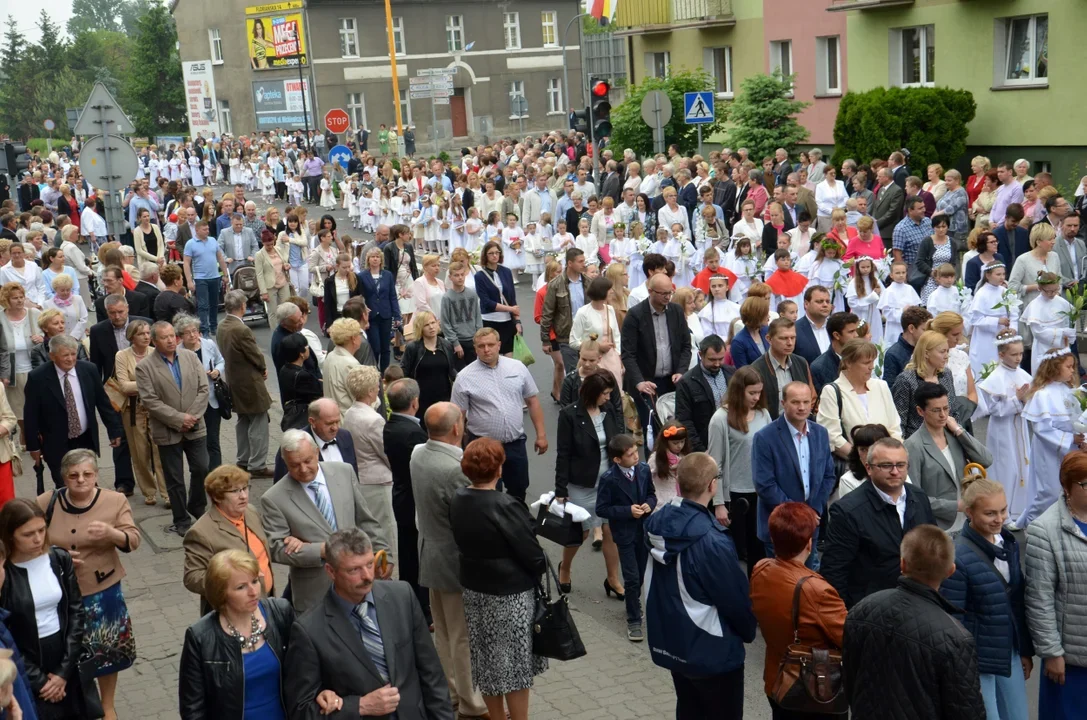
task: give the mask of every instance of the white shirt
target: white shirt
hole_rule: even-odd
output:
[[[901,491],[897,500],[892,499],[889,495],[885,493],[873,484],[873,487],[882,499],[889,504],[895,506],[897,512],[899,516],[901,526],[904,528],[904,520],[906,508],[906,492],[904,488]]]
[[[314,434],[314,439],[317,444],[321,461],[326,462],[346,462],[344,459],[340,449],[338,443],[329,445],[325,448],[326,442]]]
[[[30,561],[13,563],[17,566],[26,570],[35,608],[35,616],[39,638],[45,638],[60,632],[60,625],[58,607],[63,598],[61,587],[57,578],[52,571],[49,554],[45,553]]]
[[[1062,239],[1065,243],[1070,256],[1074,277],[1078,279],[1080,275],[1080,270],[1077,255],[1075,237],[1070,243],[1067,239],[1063,238]]]
[[[330,507],[333,507],[332,499],[322,470],[319,465],[315,478],[308,483],[300,484],[305,491],[308,498],[312,501],[320,513],[320,507],[316,495],[319,492],[325,497]]]
[[[81,391],[78,375],[74,368],[66,372],[55,366],[62,394],[64,394],[64,376],[68,376],[72,391],[75,399],[81,434],[87,431],[88,427],[88,418]]]
[[[827,328],[827,324],[825,320],[821,328],[816,326],[814,322],[811,323],[814,336],[817,341],[821,353],[825,352],[829,349],[831,342]]]
[[[647,284],[645,282],[631,290],[628,296],[628,310],[641,302],[648,299],[649,291]]]
[[[993,557],[993,565],[1000,573],[1004,577],[1005,581],[1010,582],[1010,570],[1008,562],[998,557]],[[993,538],[993,544],[1000,548],[1004,548],[1004,541],[1002,535],[998,534]]]

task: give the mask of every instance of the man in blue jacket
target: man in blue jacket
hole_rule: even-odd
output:
[[[745,644],[754,641],[757,626],[749,598],[749,588],[745,572],[740,566],[732,539],[707,508],[717,489],[718,467],[710,455],[698,452],[686,456],[677,467],[680,495],[654,513],[646,523],[651,559],[646,571],[646,616],[649,645],[654,663],[671,671],[677,699],[676,720],[743,720]]]

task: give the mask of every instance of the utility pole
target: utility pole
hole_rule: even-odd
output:
[[[404,129],[401,109],[394,35],[390,0],[384,0],[390,62],[392,86],[398,137],[398,153],[404,155],[400,150],[404,141]]]

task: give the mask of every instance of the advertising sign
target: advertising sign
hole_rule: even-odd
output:
[[[199,134],[206,138],[219,134],[220,130],[212,69],[212,63],[210,59],[202,61],[183,62],[183,72],[190,137],[195,138]]]
[[[294,68],[300,63],[304,66],[309,65],[306,50],[303,17],[301,12],[302,2],[297,1],[255,6],[246,9],[246,23],[251,65],[254,70]]]
[[[308,115],[310,128],[314,128],[312,96],[307,82],[303,84],[297,78],[280,80],[258,81],[252,83],[257,130],[272,130],[276,128],[299,129],[304,127]],[[303,101],[302,90],[304,86],[306,94],[305,105],[306,112],[303,116]]]

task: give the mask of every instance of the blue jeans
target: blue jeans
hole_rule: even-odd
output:
[[[383,373],[390,363],[391,353],[391,343],[392,319],[378,316],[371,315],[370,322],[366,332],[368,340],[378,362],[379,370]]]
[[[201,334],[206,337],[214,336],[217,328],[217,318],[220,287],[222,282],[220,278],[212,279],[195,279],[195,283],[198,311],[201,327]]]
[[[818,526],[813,533],[812,542],[812,550],[805,564],[806,567],[814,571],[818,571],[820,566],[820,556],[818,551],[819,531]],[[766,557],[772,558],[776,557],[772,541],[765,541]]]
[[[1025,680],[1019,655],[1012,652],[1011,665],[1011,676],[1005,677],[986,673],[980,674],[981,691],[986,710],[986,717],[990,720],[1015,720],[1028,717]]]
[[[643,533],[638,542],[617,544],[624,585],[625,600],[628,626],[640,626],[642,622],[642,610],[640,601],[641,589],[648,557],[648,547]]]

